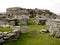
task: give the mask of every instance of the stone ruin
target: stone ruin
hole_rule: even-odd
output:
[[[7,42],[9,42],[18,40],[18,39],[20,35],[20,26],[15,26],[13,30],[8,32],[1,32],[0,30],[0,44]]]
[[[47,29],[50,33],[50,36],[54,36],[55,37],[60,38],[60,20],[58,19],[48,19],[46,23]]]
[[[24,24],[25,25],[29,24],[29,16],[25,15],[20,15],[22,16],[18,15],[15,15],[12,17],[4,15],[0,15],[0,26],[3,25],[19,25]],[[12,15],[11,14],[11,16],[12,16]]]
[[[28,11],[24,10],[20,9],[22,8],[14,7],[16,8],[8,8],[6,9],[6,13],[0,13],[0,26],[3,25],[21,25],[22,24],[27,25],[29,22],[29,18],[28,13],[29,15]]]
[[[40,9],[37,8],[33,9],[27,9],[28,13],[29,11],[30,17],[36,17],[36,15],[39,15],[42,16],[40,15],[45,16],[51,18],[56,18],[57,15],[49,10],[45,9]]]
[[[50,10],[42,9],[36,9],[38,8],[33,9],[29,9],[18,7],[10,7],[12,8],[8,8],[6,9],[6,13],[0,13],[0,25],[16,25],[27,24],[25,25],[29,24],[29,17],[36,17],[37,24],[41,24],[39,23],[44,24],[45,24],[46,18],[45,20],[45,16],[47,18],[56,18],[57,15],[55,13],[48,11]],[[39,19],[37,18],[42,17]],[[38,14],[39,16],[40,17],[37,16]],[[40,20],[40,21],[39,22],[39,20]]]
[[[8,23],[6,24],[13,25],[19,25],[24,24],[25,25],[29,24],[29,17],[25,15],[17,16],[17,15],[13,18],[5,18],[9,21],[5,21]]]
[[[39,9],[35,9],[36,13],[36,23],[39,24],[45,25],[47,20],[52,18],[55,19],[57,18],[57,15],[55,13],[51,12],[48,10]]]
[[[49,10],[43,9],[36,9],[38,8],[33,9],[29,9],[17,7],[11,7],[13,8],[8,8],[6,9],[6,13],[0,13],[0,26],[4,26],[13,25],[21,25],[21,24],[25,25],[29,24],[29,16],[31,18],[32,17],[36,17],[36,23],[38,24],[42,24],[42,25],[46,24],[47,19],[51,18],[50,19],[52,18],[55,19],[57,15]],[[51,27],[47,26],[48,27],[50,27],[48,29]],[[47,22],[47,24],[48,24],[48,23]]]
[[[29,15],[29,13],[26,9],[18,7],[10,7],[12,8],[7,8],[6,11],[7,15],[9,15],[13,17],[15,15]]]
[[[28,26],[22,26],[22,29],[20,29],[20,26],[13,26],[8,28],[12,28],[12,30],[7,32],[1,32],[0,30],[0,44],[2,44],[8,42],[17,41],[19,39],[21,32],[23,34],[28,33]]]
[[[36,23],[38,24],[42,24],[43,26],[46,22],[46,21],[48,18],[44,16],[37,15],[36,18]]]
[[[38,24],[42,24],[42,25],[46,24],[47,28],[47,29],[50,33],[51,36],[60,37],[60,20],[56,19],[55,19],[57,15],[55,13],[51,12],[48,10],[39,9],[35,8],[36,9],[27,9],[18,7],[14,7],[12,8],[8,8],[6,9],[6,13],[0,13],[0,27],[10,27],[14,26],[16,27],[14,27],[13,31],[5,32],[0,32],[0,44],[4,43],[5,42],[15,41],[19,38],[20,32],[20,28],[21,27],[17,26],[14,25],[21,25],[21,24],[25,25],[29,24],[29,18],[34,17],[36,17],[36,23]],[[28,27],[26,26],[22,26],[22,30],[21,33],[28,33]],[[40,32],[42,33],[45,32],[43,33],[47,32],[47,31],[43,29],[44,30]],[[37,32],[36,31],[32,31],[33,34]],[[55,18],[53,19],[51,21],[51,18]],[[50,18],[50,19],[49,20],[49,18]]]
[[[12,8],[7,8],[6,11],[7,15],[10,15],[12,17],[15,15],[28,15],[30,17],[35,17],[38,13],[38,15],[42,15],[48,17],[53,18],[57,17],[55,16],[57,15],[49,10],[43,9],[36,9],[38,8],[33,9],[29,9],[18,7],[10,7]]]

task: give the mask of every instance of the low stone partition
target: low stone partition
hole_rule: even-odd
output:
[[[19,38],[20,32],[20,26],[15,26],[13,31],[5,32],[0,32],[0,44],[5,43],[3,42],[8,42],[15,41]]]
[[[51,36],[58,38],[60,38],[60,20],[58,19],[48,19],[46,23],[47,29],[50,33],[48,34]]]
[[[22,32],[22,34],[27,33],[28,33],[28,26],[22,26],[21,34]]]

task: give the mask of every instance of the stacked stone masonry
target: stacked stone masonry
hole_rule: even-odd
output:
[[[0,44],[7,42],[15,41],[18,40],[18,39],[20,35],[20,26],[15,26],[14,30],[13,31],[5,32],[1,32],[0,30]]]
[[[6,11],[6,13],[0,13],[0,25],[4,25],[2,24],[6,25],[4,24],[11,25],[18,25],[25,24],[29,24],[29,17],[36,17],[37,15],[44,16],[48,18],[56,18],[57,15],[49,10],[43,9],[36,9],[38,8],[33,9],[29,9],[18,7],[10,7],[12,8],[7,8]],[[43,22],[44,21],[45,23],[45,20],[41,19],[42,21],[40,22]],[[37,24],[39,24],[38,21],[39,21],[38,19]]]
[[[46,23],[47,29],[50,33],[50,36],[54,36],[55,37],[60,38],[60,20],[58,19],[48,19]]]

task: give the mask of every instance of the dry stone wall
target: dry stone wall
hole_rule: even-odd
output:
[[[0,44],[7,42],[15,41],[18,40],[18,39],[20,35],[20,26],[15,26],[15,27],[13,31],[5,32],[0,32]]]
[[[46,16],[42,16],[38,15],[36,17],[36,23],[38,24],[45,25],[46,21],[48,18]]]
[[[6,10],[6,14],[11,16],[12,14],[12,16],[17,15],[28,15],[30,17],[35,17],[38,13],[38,15],[42,15],[50,18],[55,18],[56,16],[57,15],[49,10],[43,9],[34,8],[36,9],[29,9],[18,7],[10,7],[12,8],[7,8]]]
[[[19,38],[22,32],[22,34],[28,33],[28,26],[22,26],[22,29],[20,31],[20,26],[11,26],[13,27],[9,27],[13,29],[12,31],[5,32],[1,32],[0,30],[0,44],[2,44],[6,42],[8,42],[17,41]],[[4,28],[4,27],[3,26],[3,28]]]
[[[60,38],[60,20],[58,19],[50,19],[46,22],[47,30],[51,33],[48,35],[53,36],[59,38]]]
[[[22,23],[22,24],[28,24],[29,23],[29,17],[36,17],[37,15],[44,16],[48,18],[56,18],[57,15],[49,10],[46,10],[46,9],[37,9],[36,7],[35,9],[26,9],[26,8],[21,8],[21,7],[11,7],[11,8],[8,8],[6,9],[6,13],[0,13],[0,25],[7,24],[7,25],[20,25]],[[46,21],[43,18],[42,21],[40,21],[44,23]],[[37,25],[39,20],[37,21]],[[25,16],[22,16],[22,15],[25,15]],[[38,19],[38,18],[37,18]]]

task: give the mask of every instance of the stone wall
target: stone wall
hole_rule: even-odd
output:
[[[33,9],[29,9],[18,7],[10,7],[12,8],[7,8],[6,11],[7,15],[11,15],[9,16],[14,15],[27,15],[31,17],[35,17],[37,14],[39,15],[48,16],[46,17],[51,17],[55,18],[56,14],[50,11],[51,10],[43,9],[39,9],[37,8]]]
[[[36,23],[38,24],[45,25],[46,21],[48,18],[46,16],[42,16],[38,15],[36,17]]]
[[[29,20],[29,17],[36,17],[37,15],[44,16],[48,18],[56,18],[56,14],[52,12],[49,11],[51,10],[41,9],[36,9],[38,8],[33,9],[29,9],[17,7],[10,7],[12,8],[7,8],[6,11],[6,13],[0,13],[0,25],[3,24],[13,25],[17,24],[20,25],[21,23],[24,24],[28,24]],[[22,16],[22,15],[26,15],[27,16]],[[16,22],[16,20],[17,20],[17,21]],[[37,20],[37,22],[38,22],[38,21]],[[42,22],[43,22],[43,21],[42,20]],[[45,22],[45,21],[44,20],[44,22]]]
[[[21,15],[20,17],[12,18],[7,18],[7,21],[5,22],[9,22],[6,24],[13,25],[19,25],[23,24],[24,25],[28,25],[29,23],[29,16],[25,15]]]
[[[9,26],[11,27],[7,26],[10,28],[12,28],[12,31],[5,32],[1,32],[0,30],[0,44],[2,44],[6,42],[7,42],[17,41],[19,39],[21,32],[23,34],[28,33],[28,26],[25,26],[23,25],[21,30],[20,31],[20,26]],[[5,28],[4,25],[3,28]]]
[[[12,8],[7,8],[6,11],[7,15],[13,16],[16,15],[28,15],[30,13],[28,11],[23,8],[18,7],[14,7]]]
[[[8,17],[8,16],[4,18],[3,16],[1,17],[0,18],[0,26],[3,25],[7,24],[8,25],[19,25],[24,24],[25,25],[29,24],[29,16],[25,15],[18,16],[16,15],[13,17]]]
[[[59,38],[60,38],[60,20],[58,19],[50,19],[46,22],[47,30],[51,33],[48,35],[53,36]]]
[[[20,27],[19,26],[15,26],[13,31],[5,32],[0,32],[0,44],[7,42],[15,41],[18,40],[18,39],[20,35]]]

